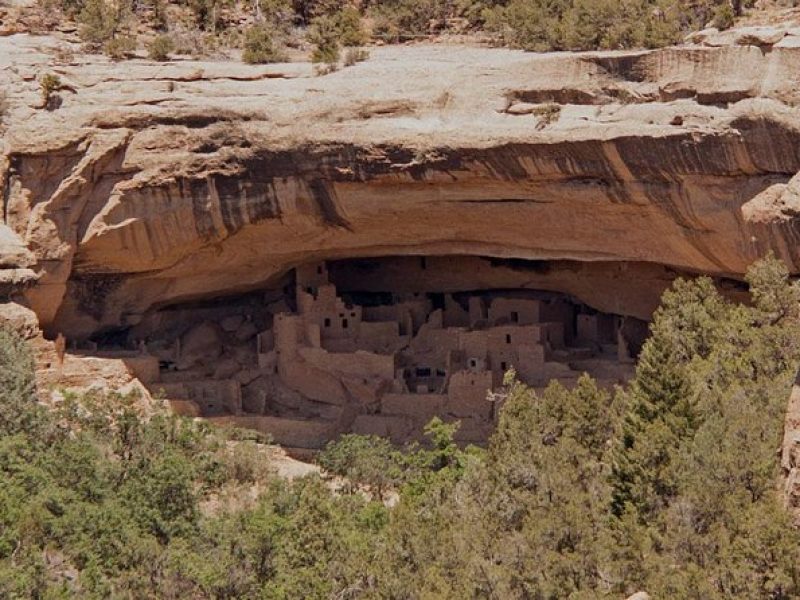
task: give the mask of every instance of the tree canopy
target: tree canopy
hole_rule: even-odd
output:
[[[345,436],[325,449],[319,462],[339,484],[315,475],[288,481],[272,474],[259,442],[162,411],[148,418],[137,410],[136,399],[112,394],[68,395],[58,407],[44,407],[35,400],[31,357],[24,343],[11,332],[0,330],[0,596],[7,598],[521,598],[620,598],[642,589],[659,599],[788,599],[800,596],[800,537],[778,496],[778,449],[789,390],[800,356],[799,291],[780,262],[771,257],[757,263],[748,273],[752,304],[737,304],[722,297],[708,277],[676,281],[655,315],[632,382],[623,389],[603,390],[587,375],[570,389],[556,382],[539,393],[509,377],[496,431],[486,449],[458,447],[452,440],[458,424],[434,420],[427,428],[427,443],[399,449],[378,437]]]

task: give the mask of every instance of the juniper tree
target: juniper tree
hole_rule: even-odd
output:
[[[18,335],[6,327],[0,326],[0,435],[11,435],[34,430],[44,416],[36,403],[36,387],[33,356],[26,342]]]

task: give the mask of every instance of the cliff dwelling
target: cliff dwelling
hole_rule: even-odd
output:
[[[708,274],[731,297],[744,292],[744,273],[755,260],[772,252],[800,274],[797,222],[800,128],[787,107],[798,104],[797,49],[731,44],[581,55],[527,53],[441,45],[375,49],[372,60],[328,77],[313,77],[302,63],[265,67],[182,60],[161,65],[155,75],[143,64],[121,70],[114,62],[57,64],[67,92],[58,110],[44,110],[32,63],[44,56],[38,41],[0,37],[0,58],[26,68],[0,70],[12,101],[0,150],[0,302],[26,310],[47,339],[65,338],[78,357],[120,357],[155,394],[161,391],[179,411],[267,431],[283,445],[314,448],[343,432],[379,433],[400,442],[415,439],[431,415],[462,420],[461,440],[485,440],[498,408],[486,399],[510,369],[535,388],[555,379],[570,384],[586,371],[607,387],[626,380],[660,296],[679,275]]]
[[[0,598],[376,598],[790,599],[800,593],[800,0],[590,0],[206,2],[95,0],[0,0],[0,524]],[[451,426],[426,428],[435,417]]]
[[[202,416],[216,422],[250,427],[271,434],[276,441],[289,447],[316,448],[343,432],[382,435],[399,444],[421,438],[424,425],[434,416],[461,421],[458,441],[483,443],[490,435],[499,406],[489,393],[502,387],[505,374],[513,369],[519,379],[536,388],[544,388],[553,379],[572,386],[584,371],[609,388],[625,382],[632,374],[633,363],[648,330],[644,319],[600,311],[570,294],[552,290],[504,286],[511,272],[543,285],[570,269],[545,262],[463,257],[404,257],[311,262],[297,266],[271,287],[230,296],[191,301],[151,310],[133,327],[98,334],[82,345],[91,354],[123,357],[153,393],[160,393],[182,414]]]

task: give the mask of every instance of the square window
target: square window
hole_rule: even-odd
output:
[[[508,334],[506,336],[506,342],[507,344],[511,344],[511,336],[512,335]]]
[[[348,327],[348,320],[346,319],[342,319],[342,327],[343,329],[347,329]]]
[[[324,321],[324,327],[326,327],[327,328],[331,326],[331,319],[329,318],[325,318]]]

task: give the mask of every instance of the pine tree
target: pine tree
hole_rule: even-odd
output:
[[[80,25],[80,35],[83,40],[93,45],[98,46],[115,37],[124,19],[130,13],[130,7],[127,0],[120,0],[116,3],[111,3],[106,0],[86,0],[78,16],[78,21]]]
[[[44,416],[36,403],[36,386],[34,372],[34,361],[27,344],[20,336],[0,325],[0,436],[28,432],[35,432]]]
[[[731,308],[720,296],[707,277],[692,281],[678,281],[664,296],[661,308],[656,312],[651,328],[651,336],[645,344],[640,355],[635,379],[628,394],[628,408],[622,427],[622,433],[614,459],[612,479],[613,483],[612,512],[618,517],[631,507],[644,519],[668,504],[676,492],[675,474],[673,470],[673,459],[683,440],[692,436],[698,424],[692,364],[708,356],[720,334],[720,325]]]

